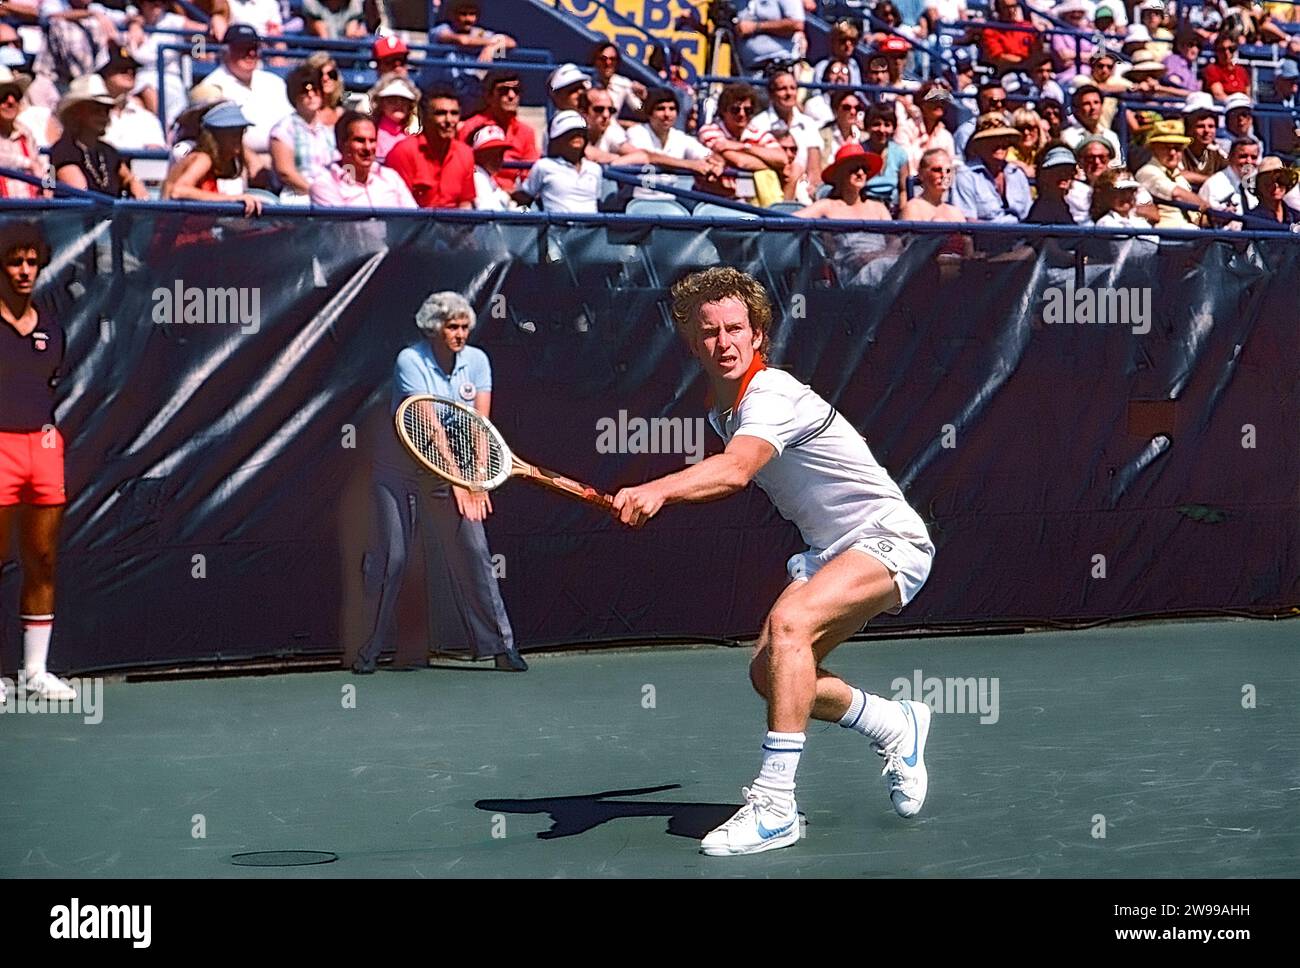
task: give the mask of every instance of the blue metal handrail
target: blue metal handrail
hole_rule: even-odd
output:
[[[416,61],[417,66],[432,66],[440,69],[489,70],[510,70],[522,73],[533,72],[550,72],[555,69],[553,63],[544,63],[508,60],[492,60],[490,64],[478,61],[447,58],[434,61]],[[190,46],[171,44],[159,44],[157,51],[157,67],[159,79],[163,76],[167,52],[180,52],[183,56],[193,52]],[[273,56],[304,60],[318,51],[291,48],[275,51]],[[157,89],[158,99],[157,113],[165,131],[167,127],[165,85],[160,82]],[[210,50],[220,49],[223,45],[211,45]]]
[[[677,197],[692,201],[714,204],[733,209],[742,214],[755,215],[761,217],[772,217],[770,210],[731,198],[684,188],[651,180],[653,176],[648,173],[639,173],[632,169],[606,165],[603,170],[604,177],[617,183],[667,193]]]
[[[1171,240],[1240,242],[1255,239],[1286,238],[1300,242],[1297,232],[1271,228],[1275,223],[1232,212],[1211,209],[1210,214],[1228,221],[1257,224],[1262,228],[1237,231],[1213,229],[1120,228],[1019,223],[1001,224],[976,222],[946,223],[931,222],[811,220],[770,214],[770,210],[758,209],[756,218],[726,218],[715,216],[663,216],[610,213],[493,212],[452,209],[363,209],[264,205],[262,218],[324,218],[339,221],[422,218],[440,222],[472,224],[498,222],[517,224],[640,225],[695,229],[744,227],[764,231],[870,232],[885,235],[943,235],[958,234],[1003,236],[1012,235],[1022,238],[1099,238],[1118,239],[1139,235]],[[143,201],[94,195],[89,199],[61,200],[0,199],[0,209],[31,210],[66,207],[201,214],[247,219],[241,202]],[[1158,203],[1196,211],[1195,206],[1161,199]]]
[[[373,45],[380,35],[368,35],[358,38],[342,38],[328,39],[309,34],[280,34],[263,37],[261,42],[271,50],[273,56],[278,56],[283,48],[305,48],[314,52],[325,50],[359,54],[372,59]],[[426,43],[409,43],[407,48],[412,52],[455,54],[462,53],[465,49],[457,45]],[[543,59],[548,63],[553,62],[553,53],[547,48],[514,47],[511,52],[518,55]],[[166,28],[145,27],[147,33],[193,38],[199,35],[197,31]],[[225,46],[218,41],[208,45],[209,50],[219,50]]]
[[[97,202],[111,200],[110,196],[90,190],[84,190],[56,181],[52,185],[26,172],[6,167],[0,165],[0,177],[16,180],[44,189],[52,191],[57,195],[64,195],[70,198]],[[25,201],[42,201],[38,199],[15,199]]]

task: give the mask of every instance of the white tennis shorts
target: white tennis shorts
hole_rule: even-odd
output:
[[[933,562],[933,548],[920,546],[907,539],[893,535],[877,535],[847,537],[826,550],[811,549],[793,556],[787,561],[787,570],[791,580],[808,581],[827,563],[847,550],[856,550],[876,558],[889,570],[899,595],[899,605],[886,611],[896,615],[913,599],[927,580]]]

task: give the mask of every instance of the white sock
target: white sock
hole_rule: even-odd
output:
[[[909,731],[908,720],[902,710],[901,703],[868,693],[855,687],[851,687],[852,697],[849,709],[839,723],[843,727],[855,730],[882,747],[887,747],[904,738]]]
[[[47,672],[46,666],[54,616],[50,614],[44,615],[20,615],[23,628],[24,671],[28,680]]]
[[[763,758],[759,775],[753,785],[772,796],[775,802],[787,812],[793,809],[796,773],[806,737],[804,733],[784,733],[768,730],[763,745]]]

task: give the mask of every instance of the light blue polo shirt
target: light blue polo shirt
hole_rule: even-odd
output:
[[[451,373],[445,372],[439,364],[428,341],[423,341],[402,350],[396,358],[390,413],[395,415],[402,400],[414,394],[430,394],[455,400],[473,408],[477,393],[492,391],[492,379],[490,363],[485,351],[468,345],[457,354]]]
[[[767,34],[756,33],[740,41],[739,47],[742,64],[749,71],[769,60],[776,59],[787,59],[794,56],[794,35],[783,37]],[[805,11],[801,0],[750,0],[738,10],[737,20],[763,22],[787,19],[803,22]]]

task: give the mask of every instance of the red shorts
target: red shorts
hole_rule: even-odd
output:
[[[0,507],[22,504],[41,506],[58,506],[66,503],[64,472],[64,445],[62,436],[56,428],[26,432],[0,432]]]

